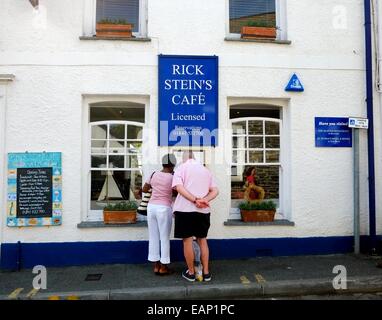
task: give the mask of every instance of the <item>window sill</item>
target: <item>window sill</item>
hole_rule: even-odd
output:
[[[81,229],[92,228],[107,228],[111,227],[113,228],[118,227],[116,228],[126,227],[130,228],[143,227],[147,227],[147,221],[137,221],[136,223],[130,224],[106,224],[102,221],[82,221],[81,223],[77,224],[77,227]]]
[[[226,226],[295,226],[295,222],[284,219],[275,220],[271,222],[244,222],[240,220],[233,219],[229,219],[223,223]]]
[[[80,36],[79,39],[82,40],[95,40],[122,41],[144,42],[150,42],[151,40],[151,38],[143,37],[133,37],[129,38],[125,37],[106,37],[88,36]]]
[[[225,37],[224,41],[242,42],[247,42],[264,43],[268,43],[279,44],[290,45],[292,42],[289,40],[285,40],[261,39],[246,39],[231,37]]]

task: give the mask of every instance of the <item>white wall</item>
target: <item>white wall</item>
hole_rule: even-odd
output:
[[[293,227],[227,227],[222,224],[229,216],[230,196],[230,178],[226,162],[211,167],[217,178],[221,193],[213,205],[211,238],[342,236],[352,234],[352,149],[323,149],[314,147],[314,116],[365,116],[364,90],[363,29],[363,8],[361,0],[338,0],[335,5],[329,0],[288,0],[287,14],[290,45],[232,42],[224,41],[226,34],[226,2],[222,0],[178,0],[148,1],[148,33],[152,42],[107,41],[86,41],[78,39],[83,33],[83,2],[78,0],[39,0],[47,18],[38,21],[28,0],[0,0],[0,73],[14,73],[18,79],[8,87],[7,152],[40,151],[63,151],[63,226],[42,228],[10,228],[3,225],[3,242],[93,241],[147,239],[147,230],[143,228],[120,228],[78,229],[76,225],[81,221],[83,202],[88,200],[81,195],[82,131],[82,116],[84,96],[101,95],[148,96],[150,115],[147,126],[156,132],[158,95],[157,88],[157,54],[219,55],[219,125],[222,130],[227,129],[229,117],[228,100],[239,97],[272,98],[290,102],[287,107],[289,134],[288,176],[291,188],[288,192],[290,205],[289,214],[297,226]],[[366,156],[362,160],[362,193],[361,198],[362,232],[367,233]],[[334,5],[346,8],[348,26],[344,29],[335,29],[332,23]],[[293,72],[297,72],[305,87],[305,93],[286,93],[284,88]],[[382,211],[378,207],[378,234],[382,232]],[[214,150],[215,157],[225,152],[223,143]],[[365,155],[365,137],[362,136],[362,147]],[[149,142],[150,148],[155,146],[156,138]]]

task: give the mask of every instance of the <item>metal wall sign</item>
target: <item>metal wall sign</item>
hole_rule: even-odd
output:
[[[368,129],[369,125],[369,121],[367,118],[349,117],[349,120],[348,124],[349,128],[364,129]]]
[[[159,94],[158,137],[158,146],[216,146],[218,143],[218,56],[187,56],[159,55],[159,73],[158,90]]]
[[[303,92],[304,90],[304,88],[300,80],[296,74],[293,74],[286,87],[285,86],[285,91],[294,92]]]
[[[38,226],[60,225],[62,221],[62,174],[61,153],[44,152],[40,153],[8,153],[8,187],[7,218],[7,225],[11,227]]]
[[[348,118],[336,117],[315,117],[315,147],[352,147],[352,134],[351,130],[348,126]]]

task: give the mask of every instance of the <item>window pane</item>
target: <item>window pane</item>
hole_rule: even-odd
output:
[[[267,137],[265,138],[266,142],[266,148],[280,148],[280,138],[278,137]]]
[[[128,124],[127,131],[127,139],[142,139],[142,127],[135,126],[129,125]]]
[[[124,168],[124,156],[116,156],[112,155],[114,156],[109,156],[109,168]]]
[[[106,156],[96,156],[92,155],[91,158],[91,167],[94,168],[102,168],[106,167]]]
[[[132,153],[137,154],[135,153],[140,153],[142,152],[141,147],[142,149],[142,143],[136,142],[129,142],[128,140],[127,145],[127,153]]]
[[[109,139],[125,139],[125,125],[123,124],[111,124],[110,127],[110,134]]]
[[[263,121],[259,120],[248,121],[248,126],[249,134],[252,135],[263,135]]]
[[[232,158],[233,163],[246,163],[246,151],[234,150],[233,151],[233,160]]]
[[[125,148],[124,150],[125,145],[124,141],[109,141],[109,153],[118,153],[122,154],[125,153]]]
[[[249,162],[252,163],[263,163],[263,159],[264,159],[263,155],[263,151],[251,151],[250,149],[249,154]]]
[[[263,148],[263,137],[249,137],[249,148]]]
[[[263,21],[271,25],[275,26],[276,17],[275,0],[229,0],[230,33],[240,33],[242,26],[251,21],[257,21],[255,22]]]
[[[247,148],[247,145],[246,140],[247,140],[245,136],[237,137],[234,136],[233,139],[233,143],[232,147],[235,148]]]
[[[106,153],[107,141],[105,140],[92,140],[91,143],[91,153]]]
[[[279,127],[279,123],[277,122],[265,121],[265,134],[268,135],[278,135],[280,134]]]
[[[139,0],[97,0],[96,17],[96,21],[104,19],[108,19],[115,20],[122,19],[127,21],[133,24],[133,31],[138,33],[139,27]]]
[[[128,155],[126,158],[127,163],[126,166],[128,168],[133,168],[131,169],[137,168],[141,168],[141,156],[135,155]]]
[[[240,122],[238,122],[232,123],[233,134],[246,134],[246,122],[244,121]]]
[[[266,151],[266,162],[269,163],[278,163],[279,161],[279,159],[280,151],[275,151],[271,150],[273,151]]]
[[[106,139],[107,137],[107,125],[93,125],[92,128],[91,138],[94,139]]]

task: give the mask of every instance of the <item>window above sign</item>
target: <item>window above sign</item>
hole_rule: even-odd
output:
[[[85,0],[84,35],[86,37],[92,37],[106,39],[136,39],[145,38],[147,34],[147,0]]]
[[[286,0],[229,0],[229,12],[228,33],[230,37],[236,38],[240,38],[244,40],[286,40]]]

